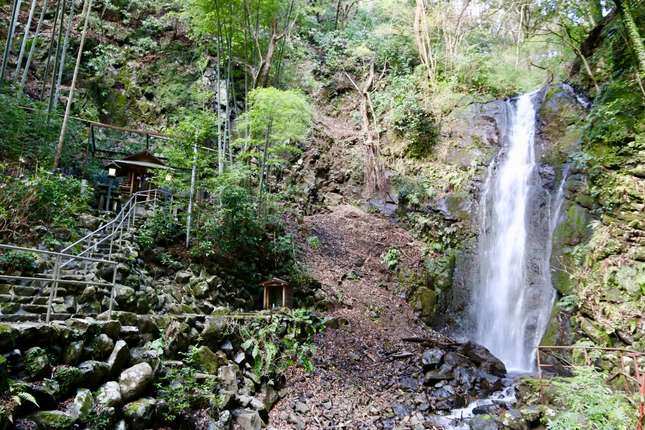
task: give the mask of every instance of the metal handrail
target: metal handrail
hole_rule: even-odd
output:
[[[108,315],[111,319],[115,293],[118,262],[112,260],[112,252],[115,239],[118,235],[119,244],[123,239],[124,224],[127,231],[136,221],[136,210],[139,203],[138,198],[146,196],[145,202],[150,201],[149,196],[153,196],[153,204],[157,201],[159,190],[155,189],[144,191],[135,192],[125,204],[113,219],[65,248],[59,252],[1,244],[0,249],[12,250],[46,255],[55,258],[53,272],[51,277],[31,277],[7,275],[0,275],[0,279],[25,280],[35,282],[52,282],[47,307],[46,323],[50,322],[53,303],[57,294],[58,286],[61,282],[74,285],[88,285],[111,286]],[[102,282],[67,280],[61,279],[61,269],[75,261],[81,261],[85,263],[85,274],[87,274],[89,263],[105,264],[112,267],[112,282]],[[92,253],[96,251],[98,246],[110,239],[110,246],[107,260],[93,257]],[[72,249],[88,241],[90,244],[77,253],[72,253]],[[111,231],[104,237],[96,241],[92,239],[111,229]]]

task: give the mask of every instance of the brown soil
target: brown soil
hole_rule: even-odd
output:
[[[320,281],[326,294],[334,298],[338,305],[326,315],[347,323],[336,329],[329,328],[317,338],[316,368],[312,374],[293,368],[287,376],[286,395],[270,413],[270,429],[316,429],[429,428],[422,412],[425,399],[408,386],[418,384],[420,350],[418,346],[402,341],[408,337],[428,337],[437,335],[418,320],[400,292],[396,275],[386,269],[381,257],[389,248],[398,248],[402,254],[399,266],[403,271],[415,270],[421,263],[422,253],[421,244],[411,237],[409,233],[386,220],[350,206],[339,206],[324,214],[319,214],[305,218],[302,238],[317,236],[321,245],[315,250],[303,244],[304,252],[303,259],[311,274]]]

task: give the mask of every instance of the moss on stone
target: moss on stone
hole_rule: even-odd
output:
[[[75,419],[70,415],[60,411],[40,411],[31,416],[31,417],[36,424],[39,430],[65,430],[74,428]]]

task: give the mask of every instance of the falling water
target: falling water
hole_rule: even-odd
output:
[[[536,123],[536,113],[533,103],[533,94],[524,94],[514,102],[509,101],[510,125],[503,149],[490,166],[482,197],[478,269],[473,307],[475,326],[474,339],[487,347],[504,362],[510,371],[529,372],[534,368],[534,348],[539,343],[547,325],[554,297],[548,266],[551,221],[547,219],[534,222],[536,201],[533,197],[540,182],[536,164],[534,142]],[[532,224],[540,225],[542,229],[536,228]]]

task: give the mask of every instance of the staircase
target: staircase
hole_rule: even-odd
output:
[[[136,230],[142,223],[150,207],[155,207],[160,193],[156,190],[134,193],[114,218],[89,234],[58,252],[47,251],[0,244],[0,249],[27,252],[40,255],[46,262],[44,270],[31,276],[0,274],[0,322],[11,322],[65,320],[74,316],[92,316],[105,311],[113,311],[115,289],[123,280],[121,271],[131,252],[127,245],[134,237]],[[100,306],[92,305],[98,299]]]

